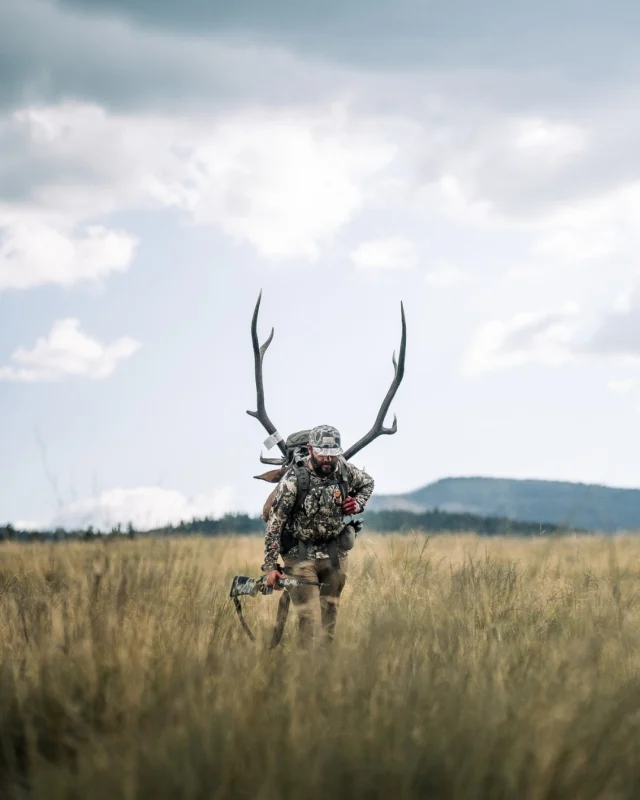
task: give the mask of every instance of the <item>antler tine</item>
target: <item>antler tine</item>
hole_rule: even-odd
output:
[[[394,378],[381,406],[373,426],[369,432],[343,453],[346,461],[381,435],[391,435],[397,433],[397,418],[395,414],[391,427],[384,427],[384,421],[390,405],[404,376],[406,349],[406,322],[403,304],[401,301],[402,334],[398,360],[393,352],[392,362],[394,367]]]
[[[261,454],[260,458],[260,462],[264,464],[275,465],[281,465],[284,463],[284,459],[280,458],[266,458]]]
[[[251,333],[254,356],[254,363],[257,400],[257,412],[247,410],[246,413],[259,421],[271,436],[277,430],[271,421],[266,411],[264,394],[263,375],[263,362],[264,356],[274,337],[274,328],[272,328],[269,338],[260,347],[257,330],[257,324],[262,295],[262,290],[259,295],[252,318]],[[284,457],[286,455],[286,447],[281,439],[277,444]],[[278,461],[276,463],[282,463]]]
[[[259,350],[261,361],[264,357],[264,353],[265,354],[273,339],[275,330],[272,326],[270,334],[268,338],[260,348]],[[256,335],[256,342],[258,341]]]

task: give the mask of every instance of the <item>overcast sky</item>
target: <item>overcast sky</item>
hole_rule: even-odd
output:
[[[375,476],[377,493],[406,491],[446,476],[529,477],[640,487],[640,82],[638,3],[547,0],[541,2],[386,0],[213,0],[0,0],[0,520],[26,524],[149,525],[232,510],[258,511],[270,486],[254,480],[265,432],[245,411],[256,407],[249,320],[262,288],[261,339],[277,329],[264,365],[268,413],[283,434],[324,422],[340,428],[346,446],[369,429],[392,377],[391,354],[400,341],[400,300],[405,304],[408,328],[406,376],[389,415],[398,414],[398,435],[380,438],[353,460]]]

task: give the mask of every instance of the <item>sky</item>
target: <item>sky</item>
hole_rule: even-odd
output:
[[[446,476],[481,476],[552,479],[640,487],[640,147],[640,5],[631,2],[419,0],[238,0],[231,4],[207,0],[0,0],[0,520],[23,526],[153,526],[232,511],[258,513],[271,487],[256,479],[267,433],[245,412],[256,407],[250,323],[261,290],[260,340],[276,329],[264,366],[267,411],[282,435],[319,424],[336,425],[346,447],[369,430],[393,376],[392,355],[400,343],[400,302],[405,305],[408,333],[406,372],[386,422],[398,414],[398,434],[379,438],[353,459],[374,477],[378,493],[405,492]]]

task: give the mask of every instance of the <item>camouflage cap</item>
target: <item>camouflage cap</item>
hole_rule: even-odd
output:
[[[320,425],[312,429],[309,436],[309,444],[317,455],[336,456],[343,454],[341,446],[340,433],[336,428],[328,425]]]

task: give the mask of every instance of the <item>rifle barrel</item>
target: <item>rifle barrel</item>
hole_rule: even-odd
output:
[[[280,585],[286,588],[287,586],[308,585],[320,587],[324,584],[317,582],[304,579],[290,578],[285,578],[284,580],[278,581],[279,585]]]

